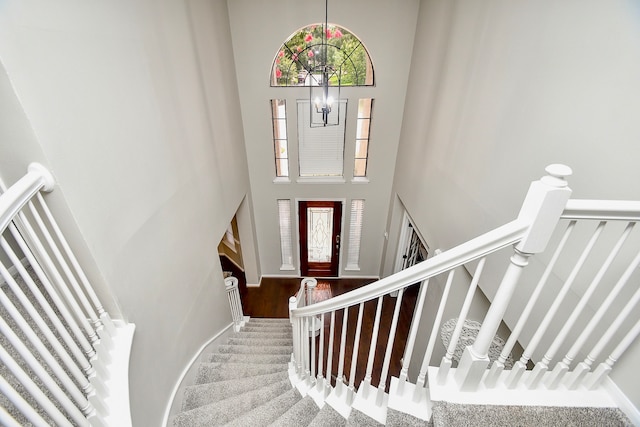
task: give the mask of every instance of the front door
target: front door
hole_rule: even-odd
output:
[[[342,212],[342,203],[333,201],[299,201],[299,230],[300,240],[301,272],[302,276],[321,277],[337,277],[339,269],[340,237]]]

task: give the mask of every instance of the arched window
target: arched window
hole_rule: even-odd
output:
[[[292,35],[279,49],[274,60],[271,73],[271,86],[308,86],[318,84],[313,81],[318,64],[331,64],[334,72],[329,78],[329,85],[352,86],[374,86],[374,74],[371,59],[365,47],[358,37],[344,28],[333,24],[327,24],[325,35],[323,32],[324,24],[314,24],[303,28]]]

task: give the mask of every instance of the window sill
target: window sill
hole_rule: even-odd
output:
[[[354,177],[353,179],[352,177],[351,183],[356,184],[366,184],[370,182],[368,178],[366,177]]]
[[[287,177],[276,177],[273,181],[273,183],[280,184],[287,184],[291,182],[289,178]]]
[[[321,177],[301,177],[297,179],[296,183],[311,184],[342,184],[346,182],[343,177],[329,177],[323,176]]]

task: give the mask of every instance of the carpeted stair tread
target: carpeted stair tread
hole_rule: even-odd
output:
[[[287,318],[277,317],[279,318],[273,317],[252,317],[247,324],[249,325],[255,323],[262,323],[280,325],[291,325],[291,321]]]
[[[378,427],[384,425],[365,414],[357,410],[352,408],[351,412],[348,419],[346,421],[346,427]]]
[[[270,401],[264,401],[263,404],[246,413],[240,417],[230,422],[227,426],[239,427],[254,426],[266,426],[286,412],[300,400],[301,396],[297,389],[293,388]]]
[[[269,338],[268,339],[262,338],[231,337],[230,337],[229,336],[227,344],[232,345],[238,345],[261,346],[265,345],[276,346],[292,346],[293,341],[292,338],[281,338],[277,339]]]
[[[387,415],[385,425],[393,427],[420,427],[424,426],[429,427],[433,427],[432,421],[426,421],[405,413],[389,408],[387,410]]]
[[[204,358],[203,362],[211,362],[248,363],[264,364],[269,363],[281,364],[288,363],[291,359],[291,354],[255,354],[233,353],[213,353],[208,355]]]
[[[212,382],[243,378],[259,375],[287,371],[288,364],[266,364],[244,363],[201,363],[198,368],[196,379],[196,384],[202,384]]]
[[[276,322],[254,321],[252,320],[245,324],[243,329],[247,327],[266,328],[283,329],[281,330],[288,329],[292,329],[292,325],[289,321],[283,322]]]
[[[292,351],[292,346],[272,346],[266,345],[258,346],[236,345],[220,345],[218,348],[219,353],[251,354],[286,354],[290,355]]]
[[[245,393],[249,391],[258,389],[266,384],[270,384],[282,381],[288,379],[288,373],[283,371],[274,373],[244,378],[213,382],[188,386],[185,389],[184,399],[182,405],[182,411],[186,411],[237,395]]]
[[[290,381],[286,379],[245,393],[229,397],[229,398],[182,412],[176,415],[173,423],[174,427],[188,427],[221,425],[231,421],[259,406],[274,399],[292,389]]]
[[[496,427],[518,426],[523,427],[536,427],[540,426],[551,427],[605,426],[609,427],[618,426],[629,427],[633,425],[625,415],[618,408],[593,408],[526,406],[485,405],[467,405],[444,402],[435,402],[432,417],[434,427],[473,427],[483,425],[490,425]]]
[[[309,423],[308,427],[337,427],[346,426],[347,420],[343,417],[334,409],[329,405],[325,404],[316,415],[313,420]]]
[[[232,334],[231,337],[236,338],[242,338],[275,339],[288,339],[292,340],[292,331],[280,332],[247,332],[241,331]]]
[[[319,409],[315,402],[311,397],[307,396],[296,403],[269,426],[276,427],[303,426],[307,426],[319,411]]]
[[[271,333],[282,333],[287,332],[292,333],[292,329],[290,328],[281,327],[263,326],[265,327],[257,326],[246,326],[242,328],[242,331],[247,332],[255,332],[260,333],[264,332]]]

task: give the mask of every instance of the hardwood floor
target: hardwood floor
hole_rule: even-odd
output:
[[[264,278],[259,288],[247,288],[243,273],[221,256],[223,270],[230,271],[238,278],[241,297],[245,315],[253,317],[288,318],[288,299],[299,290],[301,278]],[[386,384],[388,389],[391,376],[398,376],[401,368],[401,361],[419,288],[416,284],[406,289],[402,296],[396,334],[393,343],[389,369]],[[381,318],[377,341],[375,347],[374,369],[372,373],[372,385],[378,386],[395,307],[398,299],[390,296],[384,296],[382,303]],[[372,337],[377,301],[368,301],[363,308],[363,316],[354,383],[356,388],[364,378]],[[318,278],[318,284],[313,297],[317,301],[345,293],[370,283],[376,279],[330,279]],[[351,371],[351,364],[359,307],[352,307],[348,310],[347,319],[343,372],[348,384]],[[342,330],[340,326],[344,315],[344,310],[339,310],[335,315],[334,341],[332,348],[332,375],[336,376],[338,369]],[[323,376],[326,376],[327,347],[329,342],[330,314],[324,317],[324,369]],[[316,337],[316,354],[319,348],[320,337]]]

